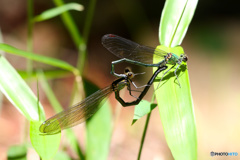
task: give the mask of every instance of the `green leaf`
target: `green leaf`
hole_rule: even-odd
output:
[[[11,146],[9,149],[7,154],[8,160],[27,160],[27,149],[25,145],[19,145],[15,146]]]
[[[99,104],[103,106],[97,111],[91,119],[87,121],[87,146],[86,159],[89,160],[97,160],[95,159],[102,160],[106,160],[108,156],[110,143],[111,139],[112,129],[112,123],[110,105],[108,101],[106,101],[102,103]]]
[[[51,18],[55,17],[65,12],[70,10],[83,11],[84,7],[81,5],[77,3],[67,3],[69,4],[65,4],[61,6],[50,9],[46,11],[45,11],[39,15],[34,18],[34,21],[37,22],[47,20]]]
[[[70,71],[57,69],[52,69],[54,70],[43,70],[44,74],[45,75],[47,79],[65,78],[66,77],[72,76],[72,73]],[[25,79],[29,78],[29,73],[27,71],[21,70],[17,70],[17,71],[22,78]],[[31,78],[37,78],[35,79],[39,78],[37,76],[37,72],[39,71],[33,70],[31,73]]]
[[[176,68],[176,67],[166,74],[161,84],[161,88],[155,92],[161,118],[165,134],[166,139],[173,156],[177,160],[193,160],[197,159],[197,140],[195,119],[193,105],[187,68],[185,64],[180,67],[177,72],[178,78],[181,85],[181,89],[173,72]],[[180,45],[186,33],[188,27],[192,18],[197,4],[197,0],[188,1],[188,0],[183,1],[181,0],[172,0],[170,1],[166,1],[162,14],[159,31],[159,38],[162,45],[157,47],[161,49],[178,55],[184,53],[183,48],[174,46]],[[154,62],[158,62],[155,56],[154,58]],[[158,84],[154,84],[155,90]]]
[[[88,120],[87,121],[86,125],[87,129],[87,140],[86,159],[89,160],[106,160],[108,156],[110,143],[111,139],[112,129],[112,123],[111,110],[110,103],[107,101],[103,100],[97,107],[102,107]],[[91,83],[85,83],[86,96],[88,96],[97,90],[99,89]]]
[[[10,53],[15,55],[20,56],[33,60],[43,63],[53,66],[61,68],[67,70],[71,71],[76,75],[78,75],[78,70],[76,68],[69,64],[63,61],[57,59],[44,56],[29,52],[21,50],[7,44],[0,43],[0,50],[2,50],[8,53]]]
[[[70,156],[64,152],[62,151],[61,151],[57,152],[57,153],[53,159],[54,160],[72,160]],[[82,159],[81,158],[81,160],[82,160]]]
[[[174,73],[176,67],[166,74],[161,82],[160,89],[155,91],[156,97],[158,103],[160,115],[163,126],[166,139],[169,147],[173,155],[174,159],[178,159],[193,160],[197,158],[197,142],[195,118],[194,116],[193,105],[191,94],[190,85],[186,65],[183,64],[177,71],[178,78],[181,85],[181,89],[180,87]],[[174,48],[170,48],[169,47],[167,51],[165,46],[160,46],[159,48],[166,51],[174,53],[179,55],[179,54],[183,53],[183,49],[179,46]],[[158,83],[154,83],[155,90],[158,85]],[[159,75],[161,77],[163,73]]]
[[[158,104],[153,104],[145,100],[142,100],[139,104],[135,106],[134,113],[133,122],[132,120],[132,125],[139,119],[151,112],[157,105]]]
[[[34,120],[45,119],[45,115],[41,104],[39,104],[40,110],[38,108],[38,102],[36,97],[34,94],[25,82],[7,60],[2,56],[0,56],[0,89],[2,92],[15,107],[29,120]]]
[[[198,0],[166,0],[165,3],[164,9],[163,9],[161,18],[160,23],[159,32],[159,36],[160,44],[169,47],[174,47],[181,44],[182,41],[187,31],[189,25],[193,16]]]
[[[61,134],[59,133],[60,134],[47,135],[43,135],[39,130],[39,128],[42,123],[43,122],[35,121],[31,121],[30,124],[30,138],[32,145],[36,151],[42,159],[50,159],[54,157],[59,147],[61,138]]]
[[[76,24],[71,16],[69,12],[64,12],[61,16],[62,19],[64,24],[69,32],[75,45],[78,50],[78,54],[77,67],[79,69],[80,75],[82,75],[83,69],[85,64],[87,52],[86,47],[86,42],[87,37],[84,39],[82,35],[80,34],[78,26]],[[62,6],[64,5],[64,1],[62,0],[55,0],[52,2],[54,2],[56,6]],[[90,2],[90,10],[87,14],[87,16],[89,12],[90,14],[92,10],[92,2]],[[87,22],[84,24],[88,25],[90,21],[88,20],[90,19],[86,19]],[[85,27],[84,29],[86,35],[88,31],[85,30]],[[95,4],[94,2],[93,5]]]
[[[39,71],[38,72],[37,74],[40,80],[41,85],[50,103],[53,107],[56,113],[62,112],[63,108],[57,99],[53,91],[47,81],[45,76],[43,72]],[[72,129],[67,129],[66,131],[66,135],[68,138],[69,143],[71,147],[79,156],[81,160],[83,156],[84,157],[80,147],[78,143],[77,138]]]

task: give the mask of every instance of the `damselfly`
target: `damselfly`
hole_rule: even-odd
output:
[[[157,75],[152,77],[142,92],[136,100],[131,102],[126,102],[120,97],[119,92],[121,90],[126,86],[129,91],[129,94],[132,95],[131,90],[130,84],[133,84],[137,89],[137,86],[133,83],[131,79],[138,74],[135,74],[128,69],[126,71],[125,69],[125,74],[121,74],[121,77],[113,82],[112,84],[94,93],[79,103],[74,105],[66,110],[61,112],[50,118],[44,122],[42,124],[39,129],[41,133],[50,134],[56,134],[60,132],[61,130],[69,128],[79,124],[83,122],[87,119],[91,117],[99,109],[98,106],[102,100],[106,98],[110,93],[115,92],[115,96],[118,101],[123,105],[121,106],[129,106],[138,104],[142,99],[147,92],[150,86],[153,82]],[[163,67],[159,68],[156,72],[156,73],[166,69],[168,67]]]
[[[163,67],[159,67],[154,73],[148,82],[145,86],[143,90],[139,96],[135,101],[130,102],[126,102],[121,98],[119,94],[119,90],[116,90],[115,93],[115,98],[120,102],[123,107],[128,106],[140,104],[138,103],[141,101],[148,91],[150,87],[159,73],[168,68],[166,67],[168,66],[161,66]],[[137,85],[134,84],[135,88],[140,88],[135,86]],[[130,91],[129,89],[129,93],[131,94]]]
[[[153,48],[138,44],[134,42],[116,35],[112,34],[107,34],[102,37],[102,42],[103,46],[115,55],[123,59],[117,60],[112,62],[111,69],[111,74],[115,75],[115,76],[119,77],[123,76],[121,74],[117,74],[115,71],[114,65],[123,62],[127,62],[138,65],[148,67],[161,67],[167,65],[165,64],[169,64],[174,65],[164,73],[162,77],[174,67],[177,65],[176,69],[174,72],[175,75],[179,84],[180,85],[177,74],[176,73],[180,65],[188,60],[186,54],[182,54],[179,56],[173,53],[168,53],[158,48],[155,49]],[[153,65],[153,54],[159,58],[161,60],[157,63]]]

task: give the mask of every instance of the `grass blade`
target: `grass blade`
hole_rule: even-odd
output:
[[[0,56],[0,71],[1,69],[0,76],[0,89],[2,92],[15,107],[29,120],[34,120],[45,119],[45,115],[41,104],[39,104],[40,110],[38,110],[38,104],[36,96],[34,94],[25,82],[20,76],[17,72],[9,63],[3,56]],[[41,115],[40,117],[38,116]]]
[[[81,5],[77,3],[67,3],[69,4],[65,4],[61,6],[50,9],[45,11],[39,15],[34,18],[34,21],[37,22],[38,22],[50,19],[55,17],[65,12],[70,10],[83,11],[84,7]]]
[[[78,70],[76,68],[69,64],[63,61],[57,59],[44,56],[29,52],[21,50],[7,44],[0,43],[0,50],[2,50],[8,53],[10,53],[15,55],[20,56],[33,60],[43,63],[53,66],[61,68],[67,70],[71,71],[76,75],[78,75]]]
[[[46,79],[50,79],[63,78],[67,77],[72,76],[72,72],[65,70],[54,69],[52,70],[43,70],[43,72],[46,77]],[[22,78],[25,79],[29,78],[28,72],[23,70],[17,70],[17,71]],[[32,79],[35,79],[33,78],[37,79],[37,74],[38,74],[37,72],[39,71],[33,70],[31,76]]]

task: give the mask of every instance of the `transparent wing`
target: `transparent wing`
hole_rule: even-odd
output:
[[[72,127],[83,122],[87,119],[91,117],[99,108],[98,106],[103,99],[106,98],[109,94],[113,92],[112,86],[111,85],[107,87],[94,93],[79,103],[71,107],[66,110],[59,113],[45,121],[39,128],[40,132],[50,134],[55,134],[59,132],[64,129]]]
[[[138,44],[134,42],[116,35],[112,34],[107,34],[102,37],[102,42],[103,46],[116,56],[120,58],[125,58],[130,59],[136,61],[142,62],[143,63],[152,64],[153,58],[153,54],[160,57],[158,58],[162,60],[167,53],[167,52],[160,50],[156,50],[153,48]]]

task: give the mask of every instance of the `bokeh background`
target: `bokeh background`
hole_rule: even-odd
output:
[[[239,1],[229,1],[203,0],[198,3],[196,11],[185,38],[182,44],[186,54],[189,56],[188,67],[196,119],[198,143],[198,157],[200,160],[205,159],[239,159],[240,154],[240,86],[239,82],[240,78],[240,52],[240,18]],[[101,38],[104,34],[113,33],[142,44],[154,47],[159,44],[158,37],[158,28],[162,9],[165,1],[127,0],[115,1],[105,0],[97,1],[89,38],[87,62],[84,71],[84,77],[88,79],[101,88],[110,84],[115,79],[110,74],[110,63],[117,58],[105,49],[101,44]],[[131,126],[134,107],[125,108],[121,108],[112,95],[109,97],[113,107],[113,113],[119,113],[114,115],[116,120],[108,159],[115,160],[123,159],[128,160],[136,159],[145,122],[144,118],[138,121],[135,125]],[[77,50],[60,18],[56,18],[35,24],[34,29],[34,52],[40,54],[58,58],[64,60],[73,65],[76,65]],[[26,49],[27,31],[27,5],[25,0],[0,0],[0,27],[2,34],[3,42],[21,49]],[[6,159],[7,151],[10,146],[20,144],[23,140],[25,119],[9,102],[5,97],[1,97],[3,101],[0,110],[0,159]],[[165,140],[158,109],[155,109],[151,117],[142,155],[142,159],[164,160],[173,158]],[[51,81],[52,86],[59,100],[63,106],[67,107],[70,99],[69,95],[72,91],[73,77],[55,79]],[[89,1],[81,1],[77,3],[82,3],[86,9],[82,12],[70,11],[76,22],[81,33],[85,21],[85,17]],[[34,0],[34,14],[36,15],[55,6],[51,1]],[[19,57],[6,54],[7,58],[14,67],[22,70],[26,68],[25,59]],[[54,113],[45,95],[40,93],[40,99],[46,111],[47,117],[51,117]],[[219,152],[238,152],[239,156],[235,157],[210,157],[210,151]],[[78,133],[80,144],[84,147],[84,137],[82,133],[84,129],[84,125],[79,125],[73,129]],[[31,149],[28,154],[29,159],[37,159],[36,153]],[[132,65],[133,71],[141,73],[142,69]],[[118,67],[116,71],[121,72],[127,64]],[[34,67],[48,67],[41,64],[36,63]],[[144,83],[145,80],[136,79],[137,84]],[[149,99],[153,90],[145,98]],[[151,76],[151,73],[147,73],[146,79]],[[36,93],[36,87],[33,87],[34,92]],[[73,158],[75,155],[69,151]],[[65,2],[74,2],[65,0]]]

